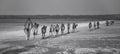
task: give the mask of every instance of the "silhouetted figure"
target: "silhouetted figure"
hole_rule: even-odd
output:
[[[33,26],[33,31],[34,38],[35,40],[35,36],[38,34],[38,30],[39,24],[38,24],[35,22]]]
[[[75,31],[75,23],[73,23],[73,27],[72,28],[74,33]]]
[[[111,22],[111,25],[115,24],[114,23],[113,19]]]
[[[95,21],[94,24],[94,29],[96,29],[96,25],[97,26]]]
[[[50,27],[50,32],[49,30],[50,35],[53,35],[53,30],[54,28],[52,24]]]
[[[78,24],[75,24],[75,30],[77,28]]]
[[[116,23],[114,22],[116,21],[112,21],[112,24]]]
[[[55,29],[56,31],[56,25],[53,25],[53,33],[55,37],[55,31],[56,33]]]
[[[65,26],[64,24],[61,24],[61,35],[63,35],[64,34]]]
[[[110,21],[106,20],[106,26],[109,26],[109,22]]]
[[[56,30],[56,35],[58,35],[59,29],[60,29],[58,23],[55,28]]]
[[[99,26],[100,24],[98,20],[97,23],[97,29],[101,28]]]
[[[28,18],[24,25],[25,29],[24,27],[24,32],[25,32],[27,36],[27,40],[29,40],[31,32],[32,27],[33,29],[33,24],[30,18]]]
[[[90,23],[89,21],[89,29],[91,32],[92,25],[91,21]]]
[[[46,27],[45,25],[41,28],[42,32],[41,30],[42,34],[42,39],[46,38],[45,37],[47,25]]]
[[[67,25],[68,31],[68,35],[70,32],[70,23],[68,23]]]

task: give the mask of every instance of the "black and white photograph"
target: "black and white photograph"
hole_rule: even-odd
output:
[[[0,54],[120,54],[120,0],[0,0]]]

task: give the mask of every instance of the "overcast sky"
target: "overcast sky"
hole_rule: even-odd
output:
[[[58,14],[63,15],[73,15],[71,14],[78,15],[82,15],[86,14],[84,15],[88,14],[92,15],[93,14],[120,14],[120,0],[0,0],[0,15],[39,15],[43,14],[42,15],[46,14],[55,15],[53,14],[58,15]]]

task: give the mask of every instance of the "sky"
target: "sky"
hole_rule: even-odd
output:
[[[97,15],[101,14],[99,15],[104,14],[120,14],[120,0],[0,0],[0,15]]]

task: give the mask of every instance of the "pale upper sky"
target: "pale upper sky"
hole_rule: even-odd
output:
[[[58,14],[62,15],[66,14],[64,15],[84,15],[88,14],[86,15],[91,14],[89,15],[98,14],[120,14],[120,0],[0,0],[0,15],[39,15],[43,14],[42,15],[46,14],[53,15],[58,15]]]

